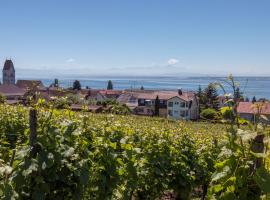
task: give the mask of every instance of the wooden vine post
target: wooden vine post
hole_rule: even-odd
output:
[[[30,136],[29,140],[30,142],[31,152],[35,153],[35,144],[37,136],[37,111],[35,109],[31,109],[29,113],[29,120]]]
[[[259,134],[261,135],[258,135],[254,138],[251,149],[254,153],[264,153],[264,149],[265,149],[263,140],[264,140],[265,135],[263,134]],[[263,167],[263,158],[262,157],[256,158],[254,165],[255,163],[255,169],[257,169],[261,167],[262,165]]]

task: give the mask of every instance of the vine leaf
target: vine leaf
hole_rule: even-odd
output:
[[[263,167],[262,167],[257,170],[255,175],[254,178],[255,181],[265,194],[266,193],[270,193],[270,173]]]

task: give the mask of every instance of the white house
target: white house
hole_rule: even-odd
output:
[[[196,99],[191,99],[187,101],[186,99],[182,99],[182,98],[178,96],[175,96],[167,100],[167,117],[170,119],[177,119],[190,120],[194,120],[198,119],[199,112],[197,103],[196,101],[195,103]]]

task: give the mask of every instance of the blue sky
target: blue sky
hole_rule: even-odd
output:
[[[37,76],[47,74],[59,75],[68,74],[101,75],[185,75],[190,74],[223,75],[230,73],[237,75],[270,75],[270,1],[266,0],[149,0],[52,0],[41,1],[33,0],[0,0],[0,60],[2,64],[6,58],[12,58],[18,73],[23,76]]]

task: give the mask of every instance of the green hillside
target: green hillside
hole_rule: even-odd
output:
[[[29,108],[18,106],[13,107],[6,105],[0,105],[0,197],[4,199],[116,199],[160,199],[167,195],[175,199],[181,199],[202,198],[207,195],[209,199],[225,197],[229,194],[230,199],[237,199],[240,191],[245,198],[251,195],[258,199],[257,189],[261,187],[259,196],[267,194],[268,190],[264,186],[270,182],[262,182],[260,176],[265,170],[257,174],[257,178],[238,180],[243,174],[246,162],[256,159],[257,154],[249,156],[248,144],[251,137],[245,140],[240,140],[243,146],[237,146],[239,140],[236,138],[232,140],[227,139],[229,125],[195,122],[189,122],[169,121],[165,119],[146,117],[113,115],[109,114],[95,114],[80,112],[75,113],[69,110],[57,110],[40,106],[36,107],[37,113],[37,137],[31,146],[29,140]],[[256,186],[253,191],[246,191],[248,181],[252,181]],[[238,172],[239,166],[244,167]],[[225,181],[227,185],[220,184]],[[235,153],[231,152],[234,147]],[[235,160],[240,160],[235,164]],[[237,178],[237,183],[233,177]]]

